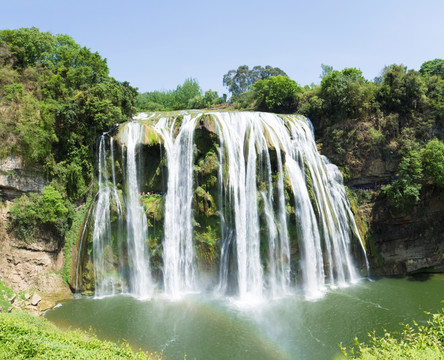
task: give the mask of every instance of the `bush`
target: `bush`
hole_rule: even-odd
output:
[[[431,182],[435,184],[439,187],[444,187],[444,143],[437,139],[433,139],[427,143],[425,147],[421,151],[421,157],[423,162],[424,170],[424,174]]]
[[[67,220],[68,210],[60,193],[51,186],[46,186],[41,196],[35,193],[32,193],[28,195],[24,194],[18,199],[14,203],[11,207],[9,213],[11,222],[10,225],[19,239],[29,243],[32,242],[32,237],[36,234],[43,224],[48,225],[60,235],[64,235],[63,234],[67,224]]]
[[[409,207],[415,205],[419,200],[420,192],[422,185],[420,182],[422,175],[422,165],[420,153],[416,150],[412,150],[402,159],[397,173],[397,177],[392,185],[387,186],[382,189],[383,191],[388,197],[392,205],[399,211],[405,210]]]
[[[370,340],[370,344],[359,343],[355,338],[355,347],[348,350],[340,345],[342,352],[347,358],[354,359],[418,359],[431,360],[444,359],[444,308],[442,312],[437,314],[432,314],[430,319],[425,326],[420,326],[415,321],[413,326],[405,325],[403,330],[399,339],[387,332],[381,337],[376,336],[374,331],[369,334]]]
[[[252,87],[257,109],[266,111],[286,113],[291,113],[297,110],[303,90],[297,83],[286,76],[275,76],[268,79],[256,81]]]

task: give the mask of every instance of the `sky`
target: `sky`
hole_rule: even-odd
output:
[[[223,1],[197,0],[125,0],[76,0],[0,0],[0,29],[14,29],[34,26],[45,32],[70,35],[77,43],[106,58],[112,76],[119,81],[127,81],[141,92],[174,89],[188,78],[197,79],[203,91],[216,90],[221,95],[229,92],[223,85],[223,75],[243,64],[251,68],[256,65],[278,67],[285,71],[289,77],[302,86],[320,82],[321,64],[329,65],[338,70],[348,67],[358,67],[367,79],[372,80],[381,73],[384,66],[396,63],[418,70],[423,62],[437,58],[444,58],[444,0],[324,0],[301,1],[297,0],[227,0]]]

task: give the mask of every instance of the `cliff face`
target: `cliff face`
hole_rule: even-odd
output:
[[[20,196],[24,193],[33,192],[37,192],[41,193],[46,184],[45,180],[41,174],[25,169],[22,158],[19,156],[12,155],[0,160],[0,195],[1,195],[7,198],[15,198]]]
[[[58,300],[70,297],[71,293],[68,286],[64,283],[62,277],[59,273],[63,266],[64,259],[63,256],[61,239],[55,239],[43,230],[36,239],[31,243],[25,243],[16,239],[12,234],[8,232],[8,216],[9,202],[4,202],[0,208],[0,279],[6,283],[18,296],[13,300],[12,305],[14,307],[24,308],[32,312],[38,313],[55,305]]]
[[[390,209],[384,199],[379,199],[360,208],[369,219],[369,254],[372,261],[373,275],[402,275],[422,271],[444,271],[444,189],[425,188],[423,196],[423,200],[416,206],[405,213],[398,213]]]

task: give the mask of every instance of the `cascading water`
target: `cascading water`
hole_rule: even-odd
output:
[[[187,115],[183,117],[179,132],[175,138],[175,121],[170,122],[168,118],[163,118],[158,121],[155,128],[163,138],[168,164],[168,174],[167,191],[165,202],[165,225],[163,255],[164,266],[163,271],[164,290],[169,295],[175,297],[184,292],[196,290],[195,278],[196,274],[192,228],[192,211],[191,206],[193,195],[193,138],[194,131],[197,118]]]
[[[99,142],[99,191],[95,205],[93,239],[95,290],[97,295],[113,293],[119,288],[138,296],[149,296],[153,290],[151,272],[155,273],[157,282],[169,297],[176,297],[183,293],[211,288],[222,294],[235,294],[243,300],[287,295],[295,285],[302,288],[307,298],[318,298],[329,287],[344,286],[359,279],[352,255],[353,240],[363,248],[338,169],[318,153],[311,125],[305,117],[249,112],[186,112],[170,114],[155,113],[121,125],[117,140],[124,145],[121,173],[125,187],[117,182],[113,145],[110,139],[110,156],[106,155],[104,135]],[[145,167],[154,166],[146,178],[140,179],[137,158],[138,152],[165,153],[165,158],[140,163]],[[163,222],[162,235],[154,235],[152,230],[154,221]],[[107,160],[111,157],[112,181],[108,181]],[[126,237],[126,246],[113,247],[113,241],[122,244],[120,237]],[[122,203],[117,190],[125,188]],[[150,263],[148,251],[156,260]],[[126,225],[126,233],[117,229]],[[167,178],[156,182],[163,173]],[[213,157],[218,165],[211,167]],[[219,226],[213,226],[218,216]]]
[[[143,134],[143,126],[136,122],[132,122],[124,126],[123,137],[126,141],[127,149],[127,170],[126,213],[128,256],[128,265],[130,274],[129,291],[139,297],[149,297],[152,291],[152,283],[150,273],[150,267],[148,251],[146,241],[148,231],[146,217],[139,196],[139,185],[137,173],[136,158],[136,148],[141,142]]]

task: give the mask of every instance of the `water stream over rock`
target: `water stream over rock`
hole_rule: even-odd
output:
[[[280,297],[288,295],[295,288],[301,288],[308,299],[322,297],[327,289],[347,286],[367,274],[365,253],[338,169],[318,152],[310,121],[301,116],[251,112],[190,112],[141,114],[131,122],[120,124],[117,131],[104,134],[98,141],[99,188],[92,214],[86,224],[92,230],[82,233],[81,246],[92,246],[93,272],[87,268],[91,266],[87,258],[78,256],[76,285],[80,291],[92,283],[97,297],[125,293],[144,299],[160,291],[173,299],[190,292],[202,291],[234,296],[242,300]]]

